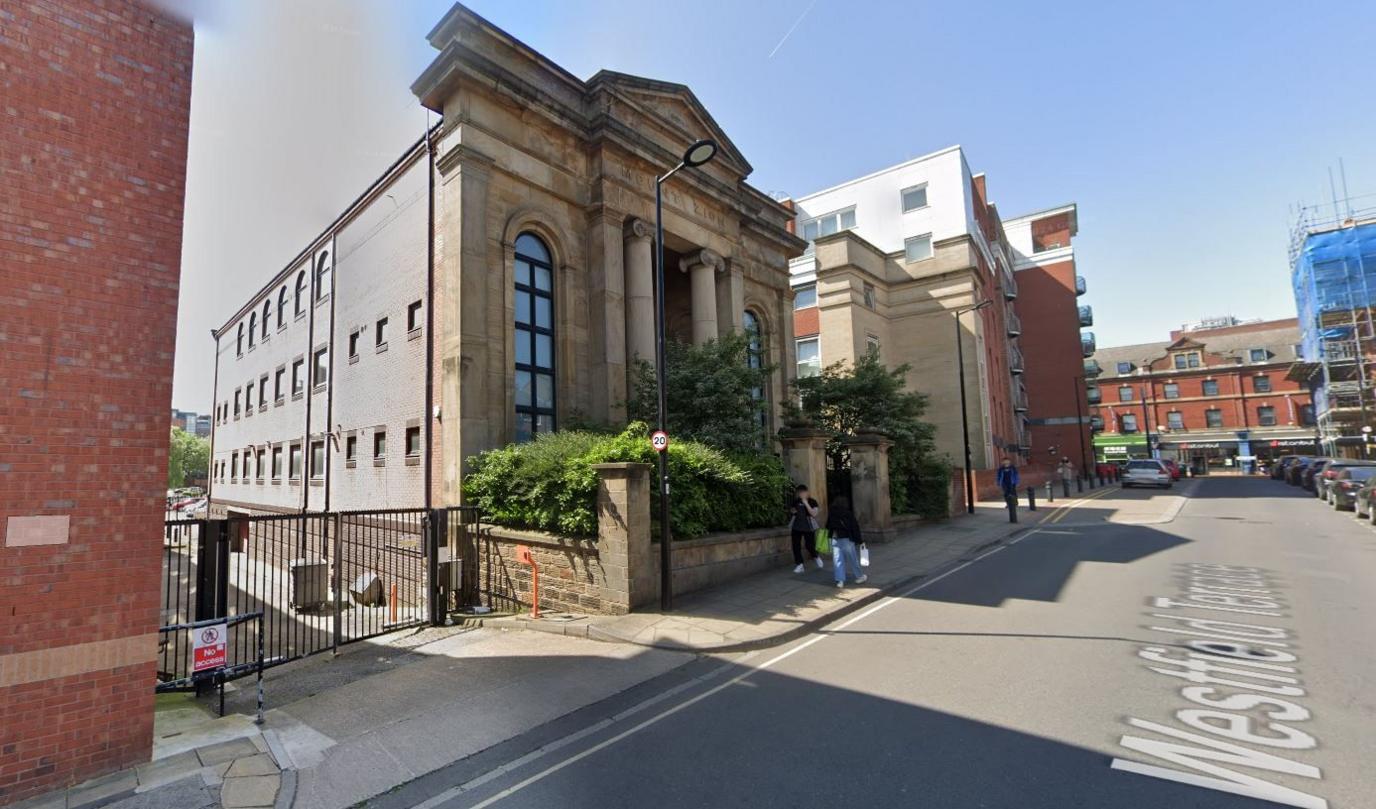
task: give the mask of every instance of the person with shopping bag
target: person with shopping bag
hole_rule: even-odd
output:
[[[819,505],[817,501],[809,496],[809,491],[807,485],[798,485],[795,490],[795,496],[790,507],[792,549],[795,565],[794,574],[804,573],[805,568],[803,552],[804,547],[818,569],[824,568],[824,564],[816,546],[816,533],[819,527],[817,520]]]
[[[838,588],[844,587],[848,570],[852,573],[856,584],[864,583],[868,578],[862,571],[856,547],[863,545],[863,533],[851,509],[848,498],[840,495],[831,502],[826,523],[826,528],[833,556],[834,577]]]

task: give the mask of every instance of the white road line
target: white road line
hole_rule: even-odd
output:
[[[474,805],[469,809],[484,809],[557,772],[627,738],[792,656],[890,605],[1037,533],[1039,529],[1034,528],[1016,539],[996,547],[929,580],[924,581],[897,594],[889,596],[830,630],[824,629],[806,641],[711,689],[645,720],[634,726],[579,753],[550,766]],[[412,809],[436,809],[447,802],[521,766],[528,764],[683,690],[712,678],[727,668],[738,665],[739,660],[722,665],[708,674],[680,685],[614,716],[555,741],[490,772],[447,790],[416,805]]]

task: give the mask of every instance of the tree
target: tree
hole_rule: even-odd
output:
[[[914,510],[925,515],[945,515],[946,509],[947,465],[934,456],[934,426],[922,420],[927,406],[927,396],[907,389],[905,376],[910,367],[905,365],[886,370],[875,352],[870,352],[850,366],[840,362],[829,366],[816,376],[799,378],[794,382],[800,400],[789,408],[789,421],[796,424],[809,424],[831,432],[826,451],[833,469],[844,469],[849,467],[849,454],[844,438],[868,431],[883,433],[894,443],[889,451],[890,494],[894,510],[901,512]]]
[[[181,488],[189,474],[198,473],[202,476],[208,476],[210,449],[208,440],[187,432],[180,428],[173,427],[170,434],[169,455],[168,488]]]
[[[667,430],[672,437],[700,442],[719,449],[736,451],[759,450],[766,442],[762,416],[766,403],[762,393],[771,371],[770,367],[750,367],[749,356],[750,337],[738,332],[698,346],[670,340],[666,345]],[[657,424],[657,390],[654,369],[651,363],[640,361],[634,370],[627,409],[629,420]]]

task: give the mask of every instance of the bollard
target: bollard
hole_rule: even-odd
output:
[[[1046,487],[1046,502],[1050,503],[1054,501],[1054,490],[1052,481],[1048,480],[1045,485]]]
[[[1027,486],[1028,510],[1034,512],[1036,511],[1035,492],[1035,487],[1031,486]]]
[[[1010,490],[1005,496],[1005,498],[1009,514],[1009,523],[1018,523],[1017,514],[1017,499],[1015,490]]]
[[[1077,476],[1076,480],[1077,486],[1077,493],[1083,493],[1084,489],[1084,482],[1082,477]]]

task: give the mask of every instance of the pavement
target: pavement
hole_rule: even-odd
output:
[[[1222,477],[1188,482],[1168,492],[1113,490],[775,649],[697,657],[687,665],[478,757],[442,768],[364,804],[371,809],[517,809],[541,807],[774,807],[899,806],[1046,809],[1167,806],[1200,809],[1260,809],[1268,806],[1371,807],[1376,790],[1373,681],[1376,649],[1367,641],[1376,610],[1376,531],[1282,483],[1260,478]]]

